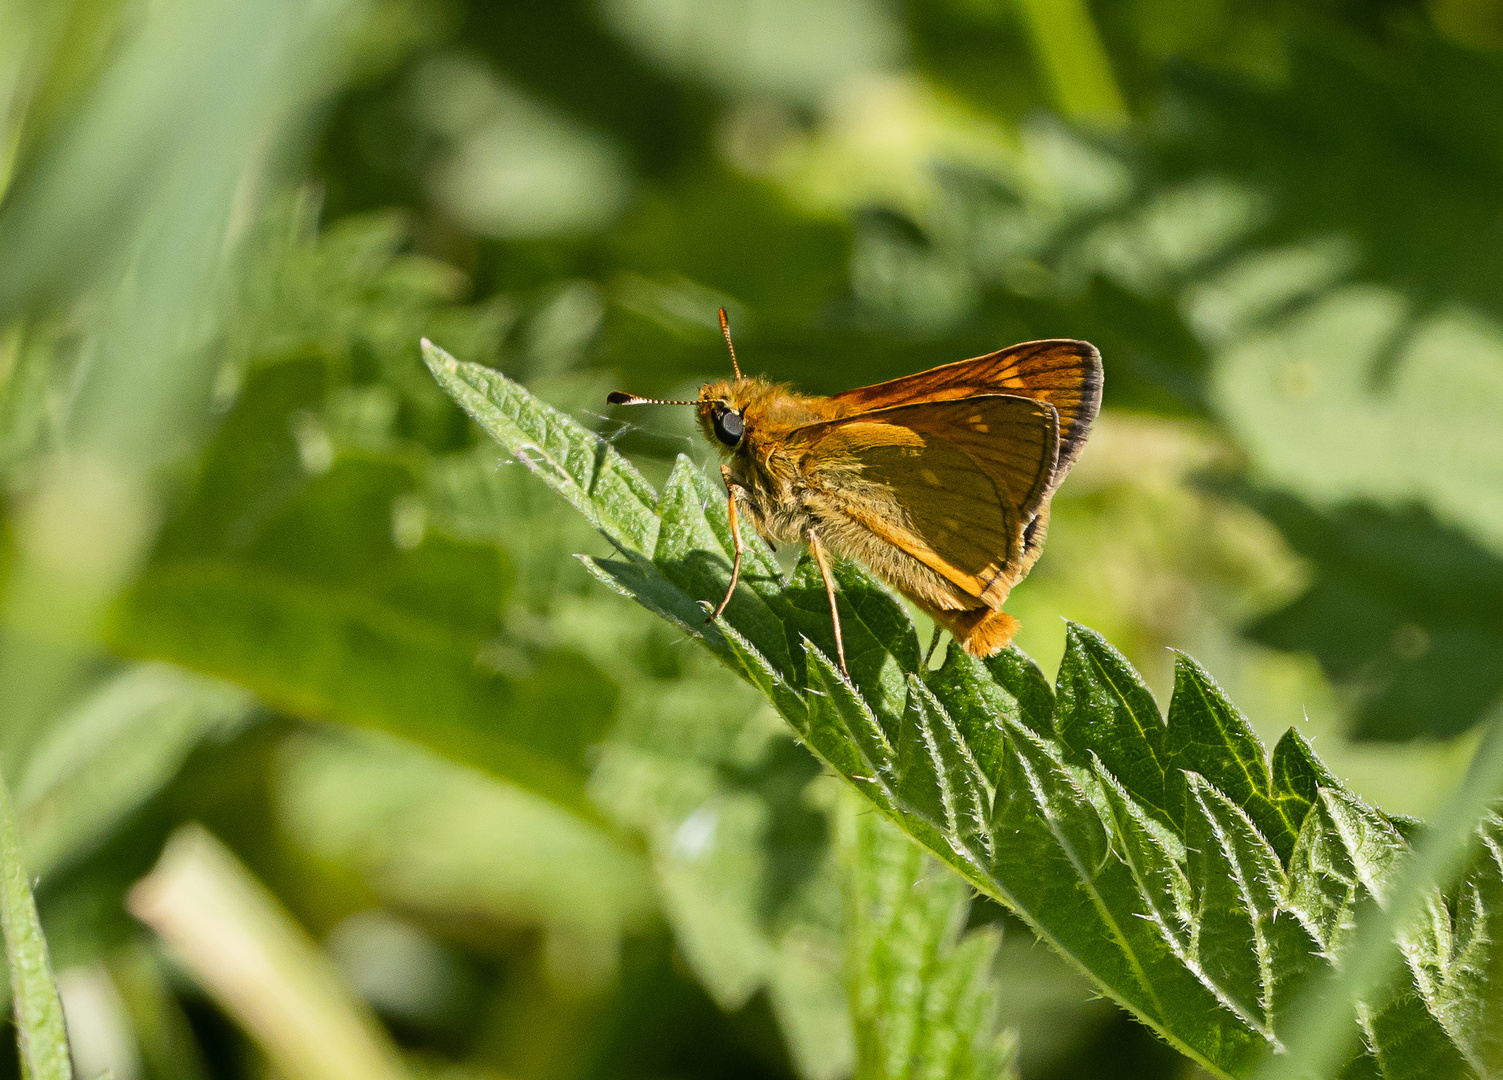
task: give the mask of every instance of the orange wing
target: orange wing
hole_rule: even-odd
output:
[[[1057,465],[1048,487],[1057,487],[1077,457],[1099,409],[1103,378],[1100,354],[1092,344],[1074,339],[1049,339],[1019,344],[978,358],[959,361],[908,376],[834,395],[829,400],[841,410],[840,416],[853,416],[892,406],[925,402],[951,401],[978,395],[1014,394],[1050,404],[1058,414],[1060,434]]]
[[[861,488],[844,483],[840,510],[849,520],[920,561],[973,596],[982,598],[995,583],[1011,587],[1022,559],[1025,532],[1047,500],[1058,459],[1058,417],[1052,405],[1017,395],[985,394],[954,401],[934,401],[890,407],[797,429],[793,438],[809,447],[810,456],[837,469],[852,469]]]

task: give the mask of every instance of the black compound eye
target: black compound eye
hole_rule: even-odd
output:
[[[742,416],[737,412],[729,410],[721,410],[714,413],[713,423],[716,436],[723,443],[729,447],[733,447],[737,445],[744,434],[744,425]]]

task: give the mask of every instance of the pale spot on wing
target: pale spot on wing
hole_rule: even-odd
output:
[[[958,533],[960,528],[960,524],[958,520],[951,518],[946,518],[941,522],[951,533]]]
[[[926,468],[920,469],[920,475],[924,482],[932,487],[939,488],[943,486],[939,478],[933,470]]]

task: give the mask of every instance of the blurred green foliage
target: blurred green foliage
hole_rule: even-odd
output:
[[[884,1024],[848,995],[849,889],[873,868],[837,858],[838,802],[816,764],[756,693],[664,626],[604,591],[569,554],[610,555],[596,535],[476,431],[422,368],[418,338],[497,368],[608,438],[661,487],[679,451],[710,459],[682,412],[604,416],[606,390],[680,394],[727,367],[713,312],[729,307],[743,365],[827,393],[1041,336],[1085,336],[1105,354],[1108,409],[1055,509],[1050,549],[1013,601],[1024,647],[1050,672],[1066,649],[1062,615],[1102,629],[1167,702],[1174,645],[1201,659],[1266,738],[1295,723],[1353,788],[1393,813],[1431,813],[1503,699],[1503,286],[1498,247],[1503,11],[1493,0],[1133,0],[564,0],[264,0],[0,2],[0,751],[83,1076],[260,1076],[270,1054],[125,908],[125,896],[183,824],[201,821],[279,899],[386,1024],[413,1073],[485,1077],[878,1075],[861,1049]],[[969,919],[1000,930],[998,1007],[1025,1080],[1092,1074],[1188,1076],[1186,1063],[1038,947],[1024,924],[978,902]],[[953,940],[940,886],[925,940]],[[709,498],[709,485],[683,474],[678,491]],[[682,582],[709,573],[683,550]]]

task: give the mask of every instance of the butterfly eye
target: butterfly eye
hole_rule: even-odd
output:
[[[717,438],[728,447],[735,447],[740,441],[744,433],[744,422],[740,413],[729,410],[718,410],[714,416],[714,427]]]

